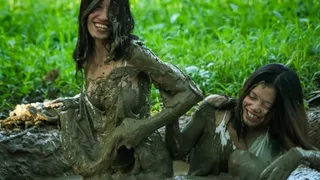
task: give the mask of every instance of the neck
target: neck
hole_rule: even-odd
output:
[[[263,127],[257,127],[253,128],[249,128],[248,127],[247,132],[248,136],[250,134],[255,134],[259,135],[267,133],[268,129],[269,128]]]
[[[108,52],[106,48],[106,45],[105,45],[103,40],[95,40],[95,50],[94,50],[95,52],[93,60],[96,62],[94,63],[104,63],[107,57]]]

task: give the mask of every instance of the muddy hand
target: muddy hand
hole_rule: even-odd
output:
[[[52,100],[44,102],[43,105],[46,108],[52,108],[56,109],[65,108],[65,106],[78,106],[78,102],[79,100],[80,94],[77,95],[73,97],[62,97]]]
[[[301,162],[302,160],[302,156],[298,149],[299,148],[293,148],[278,158],[267,167],[261,174],[259,179],[262,180],[286,180],[289,176],[298,166]]]
[[[83,169],[77,171],[81,172],[81,175],[85,177],[90,177],[94,172],[98,172],[108,168],[111,167],[113,162],[116,157],[117,153],[117,151],[120,147],[124,145],[125,146],[129,149],[134,146],[138,144],[136,140],[137,139],[134,130],[134,119],[127,120],[125,119],[121,124],[112,131],[106,140],[102,145],[104,145],[99,148],[103,149],[100,156],[99,160],[89,165],[84,168],[80,167]]]
[[[43,103],[44,107],[47,108],[59,108],[63,105],[63,101],[55,100],[53,101],[48,101]]]
[[[146,120],[138,120],[131,118],[125,118],[121,124],[117,127],[116,127],[114,132],[113,132],[115,139],[119,139],[118,140],[119,145],[124,145],[129,149],[136,146],[142,141],[146,138],[145,128],[141,127],[144,125],[144,121]]]

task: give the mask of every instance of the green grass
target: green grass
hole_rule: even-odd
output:
[[[313,82],[316,73],[320,73],[320,2],[316,0],[203,0],[131,0],[132,8],[136,23],[135,33],[164,61],[174,64],[190,75],[206,95],[214,93],[236,96],[246,77],[258,67],[271,62],[280,62],[288,65],[296,70],[301,78],[305,94],[317,89]],[[49,96],[50,88],[61,90],[54,96],[70,96],[79,92],[81,84],[75,77],[75,66],[71,57],[77,36],[77,17],[79,6],[79,1],[66,0],[62,1],[52,0],[1,0],[0,9],[0,112],[7,112],[15,103],[20,103],[22,98],[38,89],[42,89],[46,98],[54,98]],[[42,79],[46,72],[54,69],[60,69],[60,75],[55,84],[49,86],[45,86]],[[152,99],[155,111],[160,108],[158,91],[153,90]]]

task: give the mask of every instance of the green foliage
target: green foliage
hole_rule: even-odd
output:
[[[132,8],[136,23],[135,32],[162,60],[176,65],[191,76],[200,87],[206,95],[212,93],[236,96],[239,89],[248,75],[258,67],[271,62],[281,62],[297,70],[301,78],[305,94],[317,89],[313,82],[316,73],[320,72],[320,4],[318,0],[219,0],[215,1],[209,0],[131,0]],[[48,88],[43,85],[43,76],[49,71],[60,68],[60,75],[53,86],[60,90],[58,96],[68,96],[76,94],[80,90],[81,83],[75,81],[75,67],[71,55],[76,42],[77,34],[77,17],[79,6],[79,1],[66,0],[62,1],[46,0],[4,0],[0,4],[0,107],[0,112],[12,108],[14,104],[21,102],[22,98],[39,88],[46,92]],[[159,98],[157,91],[153,90],[152,97],[154,110],[160,109]],[[45,98],[50,98],[47,93],[45,93]]]

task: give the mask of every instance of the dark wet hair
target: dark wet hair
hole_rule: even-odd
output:
[[[251,90],[259,84],[262,83],[268,87],[275,88],[276,94],[276,98],[270,110],[266,115],[266,126],[269,126],[269,131],[271,136],[279,140],[281,144],[283,144],[285,149],[289,149],[293,147],[301,147],[305,149],[314,149],[314,148],[309,141],[308,134],[308,121],[304,106],[302,87],[297,73],[293,70],[281,64],[268,64],[258,69],[253,73],[250,76],[245,82],[240,92],[239,99],[237,100],[231,100],[221,105],[220,109],[229,109],[233,113],[229,123],[231,123],[236,130],[239,138],[244,138],[247,134],[247,127],[243,122],[242,117],[243,110],[242,103],[245,97],[249,94]]]
[[[124,56],[128,50],[128,45],[132,39],[137,39],[137,37],[131,34],[134,28],[134,20],[132,14],[130,10],[129,0],[110,0],[110,4],[108,16],[108,22],[112,29],[109,37],[104,44],[109,45],[108,51],[109,49],[110,57],[109,55],[110,60],[118,60]],[[98,7],[102,0],[81,0],[80,10],[78,18],[79,27],[78,28],[78,38],[76,46],[73,53],[73,58],[76,64],[77,71],[83,68],[85,61],[93,54],[94,50],[94,39],[90,34],[87,27],[87,20],[90,13]]]

